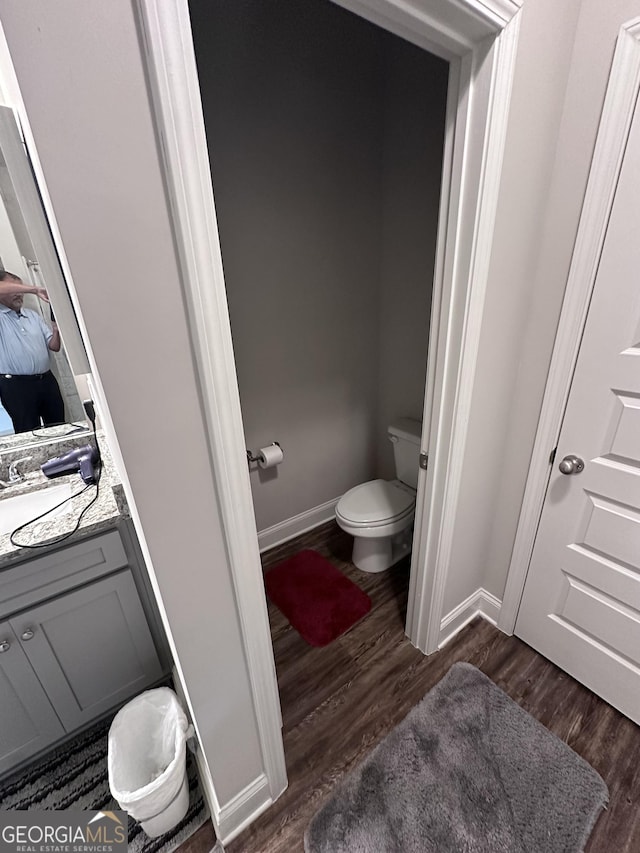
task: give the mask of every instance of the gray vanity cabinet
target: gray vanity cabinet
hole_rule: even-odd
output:
[[[64,730],[57,716],[9,623],[4,621],[0,626],[0,774],[33,755],[64,734]]]
[[[67,732],[80,727],[144,689],[163,674],[131,573],[127,569],[24,612],[10,620],[10,624]]]
[[[161,662],[157,654],[162,647],[154,639],[148,601],[136,580],[137,566],[125,549],[119,530],[113,530],[0,570],[0,758],[0,775],[10,770],[107,713],[115,711],[124,702],[161,680],[168,670],[167,661]]]

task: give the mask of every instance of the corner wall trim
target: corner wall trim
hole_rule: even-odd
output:
[[[442,648],[460,632],[475,616],[480,616],[495,626],[498,622],[501,606],[500,600],[483,588],[479,588],[445,616],[441,621],[438,648]]]
[[[275,524],[258,532],[258,540],[260,553],[282,544],[331,520],[335,517],[335,508],[340,498],[336,498]]]
[[[419,478],[416,518],[421,518],[414,541],[406,633],[414,645],[428,655],[439,648],[442,616],[462,487],[464,454],[468,433],[489,270],[519,33],[520,15],[516,13],[496,35],[491,44],[485,42],[459,63],[459,90],[453,148],[452,184],[440,216],[436,274],[443,278],[435,292],[429,343],[428,382],[423,424],[429,424],[428,447],[421,447],[429,456],[429,470]],[[433,394],[433,407],[428,411],[429,393]],[[435,391],[429,392],[430,381]]]

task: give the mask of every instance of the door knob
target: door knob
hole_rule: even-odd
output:
[[[21,634],[21,638],[24,642],[25,641],[31,640],[34,636],[34,630],[30,628],[28,628]]]
[[[561,473],[565,475],[578,474],[584,470],[584,461],[580,458],[574,455],[566,455],[560,462],[558,467]]]
[[[9,641],[5,640],[1,641],[0,642],[0,653],[3,653],[9,650],[11,645]]]

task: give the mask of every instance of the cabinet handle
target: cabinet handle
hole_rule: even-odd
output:
[[[25,641],[31,640],[34,636],[34,630],[30,628],[27,628],[21,635],[21,639]]]
[[[11,645],[9,641],[5,640],[1,641],[0,642],[0,653],[3,653],[9,650]]]

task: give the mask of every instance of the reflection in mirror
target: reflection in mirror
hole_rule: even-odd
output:
[[[43,287],[38,290],[34,307],[27,307],[24,302],[32,296],[19,275],[0,269],[0,402],[4,419],[1,431],[21,433],[61,424],[68,420],[67,412],[81,417],[83,413],[66,358],[60,357],[61,347],[60,334]],[[63,387],[69,390],[65,403],[58,377],[63,378]]]
[[[19,293],[21,283],[44,296],[47,284],[32,241],[28,216],[21,203],[5,157],[4,140],[0,135],[0,445],[3,437],[21,433],[30,440],[60,433],[65,428],[54,424],[86,424],[84,411],[71,368],[59,335],[52,308],[47,300],[27,291]],[[42,241],[42,223],[38,222],[39,231],[38,238]]]

